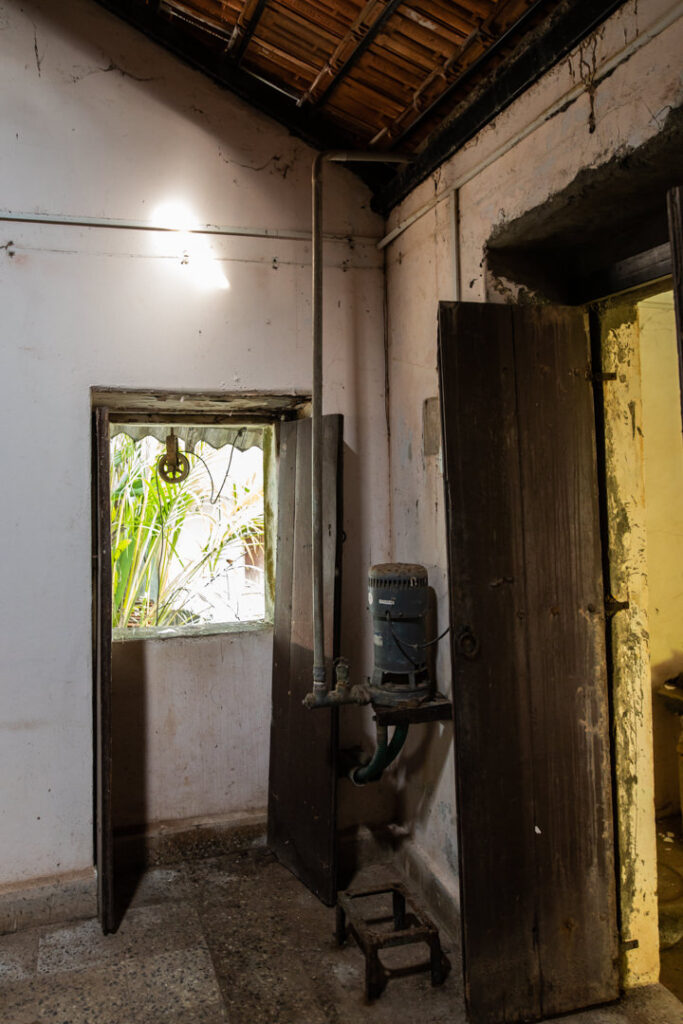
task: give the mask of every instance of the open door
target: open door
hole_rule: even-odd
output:
[[[336,833],[336,806],[338,709],[305,709],[301,701],[312,686],[313,642],[311,571],[311,419],[281,423],[278,483],[278,520],[268,818],[268,844],[279,860],[328,906],[336,901],[337,854]],[[323,416],[323,488],[325,637],[328,678],[332,679],[333,661],[338,653],[341,566],[342,460],[342,416]]]
[[[538,1020],[618,998],[618,952],[609,715],[593,399],[588,337],[582,311],[567,308],[441,303],[439,321],[439,353],[448,534],[454,708],[466,999],[471,1020],[477,1024]]]
[[[95,798],[95,860],[97,876],[97,900],[99,921],[105,934],[115,930],[112,800],[112,603],[109,455],[109,415],[106,407],[93,410],[93,449],[92,468],[93,490],[93,646],[95,767],[94,776]]]

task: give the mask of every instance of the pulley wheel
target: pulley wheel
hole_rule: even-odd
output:
[[[161,455],[157,463],[157,472],[160,478],[166,482],[172,484],[179,484],[188,477],[190,470],[189,459],[181,452],[177,452],[175,456],[175,464],[170,460],[167,453]]]

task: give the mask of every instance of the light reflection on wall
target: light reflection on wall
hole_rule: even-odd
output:
[[[168,200],[156,206],[151,217],[152,224],[174,231],[171,244],[165,231],[157,236],[159,249],[167,256],[173,253],[173,265],[177,267],[184,278],[193,282],[197,287],[208,290],[229,289],[230,283],[225,274],[218,259],[214,254],[207,237],[192,231],[199,225],[189,207],[180,200]]]

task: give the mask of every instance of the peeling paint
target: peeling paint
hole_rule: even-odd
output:
[[[605,387],[605,448],[608,515],[608,537],[611,591],[618,600],[629,600],[629,607],[613,617],[611,627],[613,675],[612,686],[622,942],[638,939],[637,949],[622,948],[622,981],[626,987],[656,982],[659,971],[657,917],[651,686],[650,682],[643,444],[637,426],[641,418],[639,344],[636,306],[616,301],[601,306],[602,363],[605,370],[618,373],[618,385]]]

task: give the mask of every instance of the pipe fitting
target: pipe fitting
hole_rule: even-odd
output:
[[[350,686],[346,683],[340,682],[334,689],[328,690],[315,685],[312,690],[307,693],[302,702],[305,707],[312,709],[350,704],[364,705],[370,703],[371,699],[368,688],[362,685]]]

